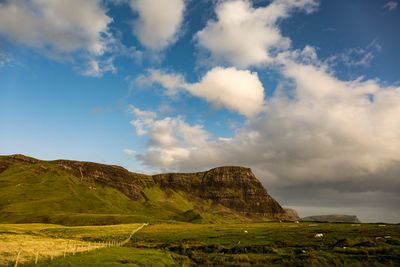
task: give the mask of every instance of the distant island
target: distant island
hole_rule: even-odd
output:
[[[316,215],[312,216],[308,216],[301,219],[303,221],[323,222],[327,222],[354,223],[361,223],[357,216],[353,215]]]

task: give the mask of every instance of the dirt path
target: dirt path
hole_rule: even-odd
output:
[[[143,228],[143,227],[148,225],[148,223],[144,223],[136,229],[132,231],[129,237],[123,241],[122,241],[120,245],[122,246],[129,242],[134,234]]]

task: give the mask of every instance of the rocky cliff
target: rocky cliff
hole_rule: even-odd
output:
[[[191,173],[179,173],[159,174],[153,176],[154,181],[162,187],[160,188],[166,188],[183,191],[189,193],[193,196],[206,200],[212,201],[212,203],[219,204],[239,212],[250,215],[260,215],[273,218],[282,216],[285,212],[278,202],[273,199],[267,192],[260,183],[249,168],[230,166],[215,168],[205,172]]]
[[[181,217],[185,214],[191,214],[195,216],[203,214],[228,214],[249,219],[260,218],[280,220],[298,220],[297,215],[294,211],[283,209],[280,204],[271,197],[249,168],[233,166],[218,167],[205,172],[189,173],[172,173],[152,175],[148,175],[130,172],[120,166],[107,165],[89,162],[72,161],[68,160],[43,161],[21,155],[1,156],[0,161],[0,175],[4,176],[8,168],[18,166],[29,166],[39,176],[48,175],[49,170],[59,176],[71,175],[92,192],[99,188],[113,188],[124,194],[134,203],[146,206],[149,210],[159,208],[168,209],[172,215]]]

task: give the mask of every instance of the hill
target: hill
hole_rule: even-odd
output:
[[[148,222],[174,220],[179,221],[204,223],[260,221],[265,220],[296,220],[296,215],[283,209],[280,204],[271,197],[249,168],[232,166],[215,168],[205,172],[189,173],[173,173],[153,175],[154,176],[130,172],[118,166],[67,160],[44,161],[21,155],[0,156],[0,223],[40,222],[73,225],[107,224],[150,221]]]
[[[353,215],[313,215],[315,216],[310,216],[302,218],[301,220],[304,221],[327,222],[334,222],[353,223],[360,223],[360,221],[357,216]]]

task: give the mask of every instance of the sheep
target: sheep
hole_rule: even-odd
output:
[[[314,237],[317,238],[322,238],[323,236],[323,234],[321,233],[317,233],[317,235],[316,233]]]

